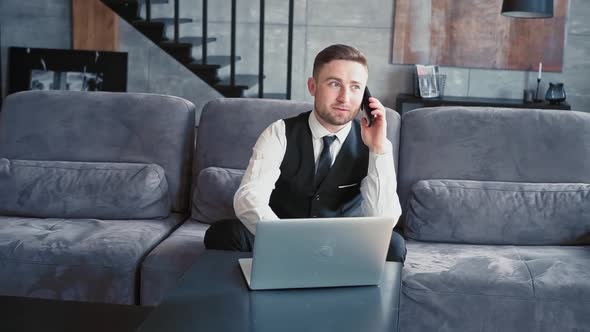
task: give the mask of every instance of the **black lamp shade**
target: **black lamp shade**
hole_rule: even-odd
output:
[[[502,15],[510,17],[519,18],[549,18],[553,17],[554,4],[553,0],[503,0],[502,11],[501,10]]]

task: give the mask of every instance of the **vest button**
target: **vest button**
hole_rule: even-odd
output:
[[[315,196],[316,200],[320,200],[320,195],[319,194]]]

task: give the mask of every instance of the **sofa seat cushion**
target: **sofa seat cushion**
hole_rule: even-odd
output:
[[[457,180],[421,180],[414,185],[406,208],[406,235],[413,239],[423,241],[482,244],[551,245],[590,244],[590,184],[578,183],[531,183]]]
[[[192,220],[188,220],[177,229],[153,250],[150,253],[145,259],[141,267],[141,289],[140,304],[154,306],[159,304],[169,290],[173,288],[185,272],[192,266],[201,254],[205,251],[204,242],[203,243],[205,233],[210,225],[197,222]]]
[[[0,158],[0,215],[46,218],[87,218],[110,219],[139,219],[162,218],[168,216],[171,206],[166,178],[162,168],[156,164],[82,162],[23,160],[11,160]]]
[[[239,187],[244,174],[244,170],[233,169],[217,167],[209,167],[202,170],[199,174],[195,191],[193,197],[193,208],[192,219],[201,222],[210,224],[220,220],[231,219],[236,219],[233,204],[233,198],[235,193]]]
[[[464,330],[493,331],[510,330],[529,331],[572,330],[590,324],[590,246],[496,246],[448,244],[407,241],[408,254],[402,273],[402,294],[400,320],[405,331],[418,331],[435,330],[442,326],[449,330]]]
[[[138,274],[142,259],[186,217],[179,214],[172,214],[164,219],[140,220],[53,219],[45,219],[10,217],[0,217],[0,295],[21,296],[68,300],[130,304],[136,304],[138,295]]]

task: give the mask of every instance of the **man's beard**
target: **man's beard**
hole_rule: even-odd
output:
[[[328,109],[316,106],[316,112],[319,117],[325,122],[331,125],[335,126],[339,126],[344,125],[353,120],[358,113],[360,109],[355,111],[349,111],[345,117],[338,117]]]

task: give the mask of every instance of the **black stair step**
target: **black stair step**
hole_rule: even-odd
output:
[[[180,43],[181,42],[194,44],[192,45],[196,46],[201,46],[203,43],[203,39],[204,38],[195,36],[196,37],[183,37],[179,38]],[[216,41],[216,38],[214,37],[208,37],[207,39],[207,43],[214,42]]]
[[[174,18],[171,18],[165,17],[163,18],[153,18],[152,17],[151,22],[159,22],[168,25],[174,24]],[[193,22],[194,21],[190,18],[179,18],[179,24],[181,24]]]
[[[202,60],[195,60],[190,63],[186,64],[186,67],[205,81],[212,85],[217,84],[221,81],[218,75],[218,69],[224,66],[229,65],[230,61],[230,56],[225,56],[216,55],[212,56],[207,56],[207,64],[202,64]],[[242,60],[240,56],[236,56],[236,61]]]
[[[106,3],[127,4],[142,4],[147,2],[147,0],[104,0],[102,1]],[[169,3],[169,0],[151,0],[151,4],[165,4]]]
[[[268,99],[277,99],[286,100],[287,98],[287,97],[286,93],[263,93],[263,98]]]
[[[220,67],[219,65],[215,64],[209,64],[211,63],[206,64],[202,64],[200,60],[194,60],[186,65],[188,69],[203,70],[213,70],[215,71],[219,69]]]
[[[238,87],[243,89],[247,89],[257,84],[258,84],[258,75],[248,74],[243,74],[237,75],[236,73],[235,78],[234,87]],[[218,84],[218,85],[223,86],[231,86],[230,81],[230,77],[223,77],[225,78],[221,78],[221,80]]]
[[[110,6],[118,6],[133,7],[137,9],[141,6],[145,4],[147,4],[147,0],[102,0],[103,2],[104,3]],[[164,4],[168,4],[170,0],[151,0],[151,5]]]
[[[165,39],[165,24],[161,22],[145,21],[142,20],[138,21],[134,21],[132,24],[135,28],[141,32],[147,37],[156,43],[158,43]]]
[[[169,2],[169,0],[151,0],[151,4],[168,4]],[[136,0],[139,1],[141,3],[147,3],[147,0]],[[135,1],[133,0],[126,0],[129,1]]]
[[[222,78],[219,83],[212,86],[223,95],[226,97],[245,97],[244,91],[258,83],[258,75],[243,74],[239,75],[235,75],[235,85],[230,85],[230,77]]]
[[[230,98],[238,98],[245,97],[244,92],[245,89],[241,87],[230,86],[224,85],[214,85],[213,87],[220,93],[225,97]]]
[[[194,62],[194,65],[211,66],[216,66],[216,68],[220,68],[231,64],[231,56],[219,55],[212,55],[207,57],[207,64],[203,65],[202,63],[202,59],[199,59]],[[236,62],[241,60],[241,56],[236,56],[235,58]]]
[[[215,84],[221,82],[217,71],[222,67],[230,64],[230,56],[214,55],[207,57],[207,64],[202,64],[202,60],[196,60],[186,65],[187,68],[197,75],[210,84]],[[242,60],[240,56],[236,56],[236,61]]]
[[[123,0],[103,0],[103,3],[116,13],[121,17],[130,22],[140,19],[139,14],[139,5],[137,1]]]
[[[189,70],[198,76],[207,83],[211,85],[217,84],[220,80],[218,74],[218,70],[221,66],[214,64],[209,64],[203,65],[199,60],[191,62],[185,65]]]
[[[187,48],[191,49],[194,45],[190,43],[183,42],[179,42],[177,43],[172,40],[169,40],[168,39],[161,41],[160,44],[162,47],[175,48],[183,48],[181,49]]]
[[[183,63],[190,63],[194,61],[192,57],[192,50],[193,44],[187,43],[176,43],[172,41],[163,41],[159,43],[160,47],[179,61]]]
[[[217,70],[205,69],[200,69],[196,70],[193,68],[187,68],[190,70],[200,78],[207,83],[212,86],[219,83],[220,81],[219,77],[218,76]]]
[[[139,15],[140,13],[140,7],[148,0],[102,0],[104,4],[108,6],[121,17],[130,22],[143,19]],[[169,3],[169,0],[151,0],[151,5],[158,4],[165,4]]]

